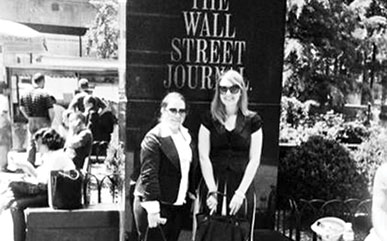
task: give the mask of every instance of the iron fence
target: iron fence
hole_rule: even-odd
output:
[[[344,200],[334,199],[330,200],[314,199],[310,200],[302,199],[296,201],[292,198],[287,198],[282,200],[280,207],[275,210],[275,229],[291,239],[297,241],[304,240],[310,240],[317,241],[317,236],[310,228],[311,224],[321,217],[334,216],[342,219],[346,222],[351,222],[355,233],[355,240],[364,240],[364,238],[368,233],[372,225],[371,222],[371,199],[359,200],[361,199],[352,198]]]

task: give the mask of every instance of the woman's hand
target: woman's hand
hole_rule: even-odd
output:
[[[237,193],[236,192],[233,196],[229,205],[230,211],[230,215],[235,215],[239,210],[243,203],[245,196]]]
[[[217,201],[217,197],[216,193],[213,193],[208,196],[206,201],[207,205],[210,210],[210,215],[214,213],[215,212],[216,212],[218,202]]]
[[[165,224],[167,220],[168,219],[160,217],[160,213],[158,212],[156,213],[148,213],[147,217],[148,219],[148,224],[149,228],[154,228],[158,226],[160,224]]]

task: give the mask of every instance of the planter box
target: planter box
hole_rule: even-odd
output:
[[[30,208],[26,209],[27,235],[26,241],[69,241],[67,240],[76,241],[119,241],[119,229],[120,225],[119,214],[119,206],[115,204],[97,204],[84,209],[70,210],[58,210],[47,207],[48,208]]]

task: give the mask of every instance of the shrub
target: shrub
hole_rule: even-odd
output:
[[[355,198],[363,198],[368,197],[367,184],[367,179],[358,172],[356,164],[352,158],[348,149],[336,141],[331,139],[327,139],[321,136],[311,136],[307,142],[301,143],[301,145],[288,152],[286,156],[280,161],[278,173],[278,194],[283,197],[291,196],[297,200],[301,198],[308,199],[318,198],[321,199],[329,199],[338,198],[345,199],[350,197]]]
[[[104,162],[108,170],[110,170],[112,174],[112,179],[110,179],[114,182],[116,189],[113,189],[113,186],[111,186],[111,192],[116,192],[114,193],[115,199],[117,201],[122,199],[122,192],[124,188],[125,168],[125,162],[124,145],[123,143],[115,144],[110,143],[107,150],[107,154],[106,158]]]
[[[280,132],[279,139],[280,143],[292,143],[299,144],[308,140],[309,136],[320,135],[326,138],[336,140],[342,143],[346,143],[359,144],[368,137],[370,133],[364,123],[359,121],[345,122],[343,114],[337,113],[331,110],[323,114],[310,114],[309,109],[311,101],[303,103],[294,98],[282,97],[281,102]]]
[[[372,192],[373,179],[377,168],[384,162],[387,160],[387,135],[382,127],[378,125],[371,126],[371,128],[369,137],[359,145],[357,149],[353,151],[353,157],[356,162],[357,168],[362,175],[366,178],[368,185],[369,191]]]
[[[308,110],[307,105],[298,100],[294,97],[289,97],[283,96],[281,99],[281,114],[280,118],[281,123],[287,123],[289,126],[294,127],[301,125],[308,116]]]
[[[368,130],[364,124],[363,124],[359,122],[355,121],[353,122],[347,122],[342,124],[337,134],[336,138],[339,142],[348,143],[359,144],[369,137],[370,133],[370,131]]]

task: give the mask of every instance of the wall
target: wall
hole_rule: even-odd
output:
[[[127,105],[126,131],[128,152],[134,157],[127,165],[127,174],[133,172],[133,162],[138,161],[139,144],[144,134],[156,121],[160,100],[168,91],[175,90],[182,92],[187,99],[190,106],[190,111],[186,124],[196,135],[200,124],[200,114],[209,109],[209,104],[212,97],[216,74],[222,69],[231,67],[242,72],[249,83],[250,108],[256,111],[262,116],[264,123],[264,143],[261,166],[255,180],[259,195],[260,207],[264,207],[272,185],[276,185],[278,153],[279,116],[282,73],[285,1],[260,0],[148,0],[129,0],[127,8],[127,77],[126,81]],[[193,27],[197,20],[199,24],[197,28]]]

